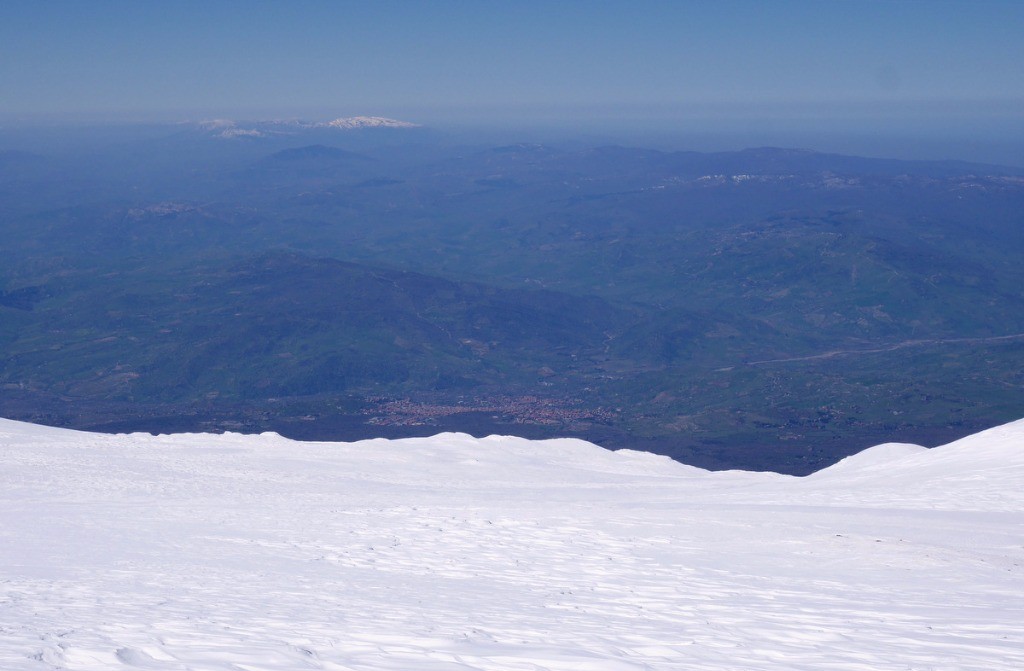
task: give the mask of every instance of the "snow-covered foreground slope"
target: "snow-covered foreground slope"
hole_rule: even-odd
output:
[[[447,434],[429,439],[333,444],[296,443],[276,436],[104,436],[0,422],[0,669],[331,670],[412,670],[871,669],[1022,669],[1024,660],[1024,421],[928,451],[910,446],[880,446],[805,479],[739,472],[709,473],[648,454],[608,451],[574,440],[539,442]]]

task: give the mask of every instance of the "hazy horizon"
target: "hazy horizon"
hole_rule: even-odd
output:
[[[627,114],[592,117],[560,115],[523,115],[500,119],[484,116],[446,115],[438,111],[396,110],[381,113],[371,109],[361,115],[387,116],[420,124],[453,141],[475,144],[531,142],[585,145],[625,145],[668,151],[731,151],[768,146],[882,158],[914,160],[957,160],[1020,167],[1024,167],[1024,121],[1008,117],[984,119],[936,118],[926,120],[897,116],[872,119],[840,119],[809,115],[797,117],[716,116],[695,114],[631,116]],[[95,130],[132,127],[161,129],[180,123],[226,118],[241,122],[280,119],[322,121],[345,116],[325,110],[306,114],[282,115],[245,114],[233,117],[211,114],[148,119],[79,118],[74,120],[37,118],[27,122],[0,122],[0,150],[52,151],[61,145],[64,129],[94,145],[108,136]]]
[[[717,150],[773,145],[903,158],[949,158],[1021,165],[1024,145],[1024,4],[1001,1],[908,3],[725,2],[557,3],[434,2],[430,3],[237,2],[153,4],[103,0],[97,2],[7,3],[0,10],[0,113],[0,129],[86,124],[165,123],[208,118],[331,118],[364,114],[404,118],[449,132],[496,132],[514,137],[572,136],[674,149]]]

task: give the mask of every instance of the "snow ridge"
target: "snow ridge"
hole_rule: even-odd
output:
[[[444,434],[431,438],[304,444],[275,435],[99,435],[0,420],[0,667],[6,671],[148,669],[217,671],[319,669],[536,670],[818,669],[1024,669],[1024,550],[1019,535],[1024,523],[1024,422],[1015,422],[933,450],[903,445],[879,446],[806,478],[736,471],[711,473],[638,451],[610,452],[580,440],[531,441],[514,437]]]

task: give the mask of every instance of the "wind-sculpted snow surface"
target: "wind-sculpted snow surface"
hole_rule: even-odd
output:
[[[10,671],[152,669],[180,671],[393,670],[620,671],[698,669],[1021,669],[1024,657],[1024,423],[1012,424],[933,450],[901,445],[879,446],[805,479],[762,473],[709,473],[645,453],[607,451],[577,440],[542,441],[447,434],[431,438],[346,444],[298,443],[273,435],[110,436],[79,433],[1,421],[0,431],[0,668]]]

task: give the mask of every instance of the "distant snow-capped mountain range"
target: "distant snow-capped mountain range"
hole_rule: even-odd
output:
[[[404,129],[421,128],[420,124],[378,116],[354,116],[337,118],[329,121],[313,122],[298,120],[280,120],[238,121],[225,119],[202,120],[194,124],[201,129],[221,138],[260,137],[293,133],[305,130],[322,129],[356,130],[369,129]]]
[[[412,128],[419,127],[419,124],[384,117],[368,116],[356,116],[352,117],[339,118],[325,123],[317,124],[318,127],[329,127],[345,129],[368,128]]]

